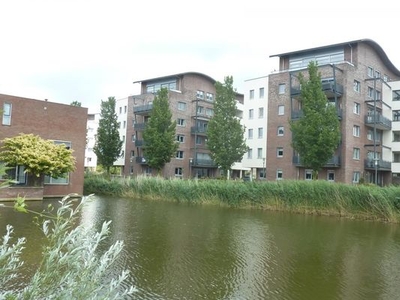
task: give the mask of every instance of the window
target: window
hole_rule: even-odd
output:
[[[400,90],[394,90],[392,93],[392,100],[395,101],[400,101]]]
[[[253,109],[249,109],[249,119],[253,119],[254,115],[254,110]]]
[[[208,93],[207,91],[206,96],[206,100],[212,102],[214,101],[214,95],[212,93]]]
[[[178,133],[177,137],[177,141],[180,143],[184,143],[184,135],[179,135]]]
[[[279,105],[278,108],[278,115],[284,115],[284,105]]]
[[[264,108],[262,107],[261,106],[258,110],[258,116],[259,118],[263,118],[264,116]]]
[[[367,94],[369,98],[373,99],[374,97],[374,89],[372,87],[368,87],[368,91],[366,92],[369,94]]]
[[[177,126],[181,126],[181,127],[185,126],[185,119],[178,118],[177,121]]]
[[[393,162],[395,163],[399,163],[400,161],[400,152],[393,152]]]
[[[400,110],[393,110],[393,121],[400,121]]]
[[[327,173],[327,180],[330,181],[335,181],[335,175],[334,171],[330,170],[328,170]]]
[[[353,171],[353,183],[359,183],[360,177],[360,173],[359,171],[355,171],[354,173]]]
[[[278,126],[277,131],[277,135],[279,136],[283,136],[284,134],[284,126]]]
[[[359,81],[355,80],[354,81],[354,91],[360,93],[361,89],[361,83]]]
[[[184,152],[180,150],[179,149],[176,153],[176,158],[181,159],[185,158],[184,157]]]
[[[203,115],[204,113],[204,107],[202,106],[198,106],[197,109],[197,114],[199,115]]]
[[[206,108],[205,110],[206,112],[206,114],[208,117],[212,117],[214,114],[214,110],[211,108]]]
[[[379,71],[375,71],[375,78],[381,78],[381,75]]]
[[[310,181],[308,180],[312,180],[312,170],[308,169],[306,169],[305,172],[305,180]]]
[[[119,107],[119,114],[123,113],[122,112],[122,107]]]
[[[361,106],[360,103],[354,102],[353,111],[354,114],[360,115]]]
[[[262,159],[262,158],[263,150],[262,152],[263,149],[262,148],[258,148],[257,151],[257,157],[258,159]]]
[[[196,137],[196,145],[201,145],[203,140],[203,137],[202,137],[198,135]]]
[[[360,159],[360,148],[353,148],[353,159],[358,160]]]
[[[276,179],[278,180],[282,180],[283,178],[283,171],[280,169],[279,168],[276,172]]]
[[[354,125],[353,128],[353,136],[358,137],[360,136],[360,126]]]
[[[175,169],[175,177],[182,177],[183,175],[183,169],[180,167],[176,168]]]
[[[124,106],[124,113],[127,113],[127,106]]]
[[[123,121],[123,129],[127,128],[126,127],[126,121]]]
[[[248,139],[253,139],[253,129],[248,129]]]
[[[247,153],[247,157],[248,159],[252,159],[252,154],[253,150],[250,148],[249,148]]]
[[[178,110],[183,111],[187,110],[186,109],[186,103],[184,102],[178,102]]]
[[[373,78],[374,74],[374,71],[372,67],[368,67],[367,74],[369,77]]]
[[[3,115],[2,124],[5,125],[11,125],[11,117],[12,105],[9,103],[4,103],[3,106]]]
[[[277,157],[283,157],[283,147],[278,147],[277,150]]]
[[[264,98],[264,88],[263,87],[259,89],[259,97],[260,99]]]
[[[249,99],[254,99],[254,90],[250,90],[249,93]]]
[[[285,94],[286,85],[284,84],[279,84],[278,89],[278,93],[281,94]]]
[[[50,176],[46,175],[45,174],[44,183],[49,184],[68,184],[69,182],[69,174],[65,174],[65,176],[62,176],[58,178],[54,178]],[[67,149],[71,149],[71,142],[65,141],[59,141],[55,140],[54,143],[54,144],[58,145],[63,144]]]
[[[204,91],[202,91],[198,90],[196,94],[197,99],[204,99]]]
[[[259,128],[258,129],[258,139],[262,139],[263,137],[263,128],[261,127]]]
[[[369,140],[373,140],[373,130],[369,129],[367,132],[367,139]]]
[[[381,92],[377,90],[375,91],[376,93],[376,100],[381,100]]]
[[[393,131],[393,142],[400,142],[400,131]]]

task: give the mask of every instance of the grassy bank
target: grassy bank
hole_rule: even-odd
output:
[[[288,211],[299,213],[330,215],[351,218],[369,219],[396,223],[400,223],[400,188],[393,186],[383,188],[374,186],[358,185],[348,185],[337,183],[330,183],[326,181],[291,181],[267,182],[249,182],[210,180],[166,180],[161,178],[147,177],[139,177],[135,179],[120,179],[108,180],[99,176],[87,176],[85,179],[84,194],[91,194],[117,196],[133,198],[161,200],[199,204],[212,204],[223,205],[241,208],[251,208]]]

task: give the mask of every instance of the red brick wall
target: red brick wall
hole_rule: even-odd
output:
[[[73,150],[73,155],[76,160],[76,170],[70,173],[70,177],[69,184],[61,185],[45,184],[43,192],[44,196],[63,196],[69,193],[74,193],[83,194],[84,165],[84,153],[86,145],[86,126],[88,109],[83,107],[78,107],[46,101],[0,94],[0,108],[2,108],[4,102],[12,103],[11,126],[1,125],[0,136],[1,140],[7,137],[12,137],[21,133],[38,135],[45,139],[65,141],[71,142],[71,146]]]

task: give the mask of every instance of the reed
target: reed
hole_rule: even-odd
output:
[[[249,207],[263,209],[289,211],[299,213],[333,215],[342,217],[372,219],[400,223],[400,188],[395,186],[383,187],[360,185],[349,185],[324,181],[294,181],[260,182],[227,181],[219,180],[191,180],[167,179],[156,177],[139,177],[132,179],[118,179],[108,180],[101,177],[90,176],[85,178],[85,194],[95,193],[101,195],[110,195],[141,199],[163,200],[196,204],[214,204],[242,208]]]

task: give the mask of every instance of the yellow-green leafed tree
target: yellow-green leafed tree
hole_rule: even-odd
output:
[[[69,172],[74,171],[75,167],[75,159],[72,154],[73,150],[66,148],[64,144],[56,144],[52,141],[43,139],[37,135],[20,133],[20,135],[2,140],[2,145],[0,149],[0,161],[4,162],[8,167],[23,166],[26,173],[33,176],[31,177],[41,178],[45,175],[48,175],[54,178],[62,177]]]

